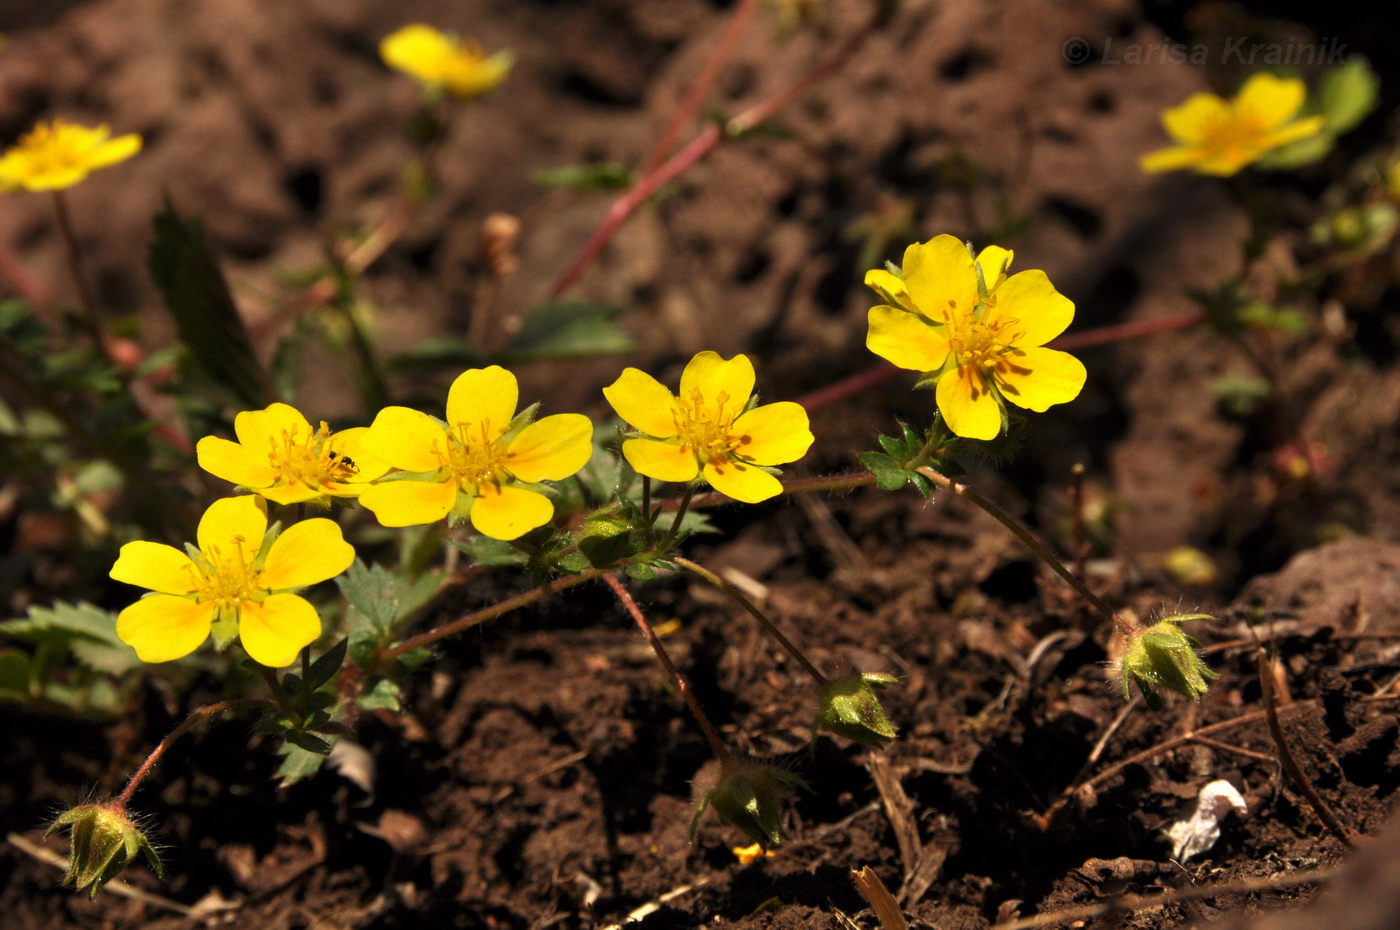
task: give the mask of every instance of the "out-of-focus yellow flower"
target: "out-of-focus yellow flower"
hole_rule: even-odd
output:
[[[1006,277],[1014,253],[992,245],[973,258],[964,244],[952,235],[941,235],[925,243],[911,245],[905,252],[902,278],[882,269],[868,272],[864,281],[887,301],[869,310],[867,348],[899,367],[922,372],[937,382],[936,400],[948,426],[957,436],[991,440],[1001,432],[1004,416],[1002,400],[1039,412],[1077,397],[1086,379],[1085,367],[1072,355],[1043,346],[1062,332],[1073,319],[1074,304],[1056,291],[1043,271],[1033,270]],[[988,295],[984,298],[979,287],[979,271]]]
[[[86,127],[56,119],[49,122],[39,122],[0,158],[0,191],[18,190],[43,191],[63,189],[81,182],[92,172],[130,158],[140,151],[142,144],[140,135],[128,134],[113,139],[108,126]]]
[[[507,49],[488,56],[475,43],[457,38],[425,24],[414,24],[402,28],[382,40],[380,47],[381,56],[388,65],[415,78],[431,89],[441,88],[458,97],[471,98],[491,90],[502,82],[514,63],[514,54]]]
[[[746,847],[731,847],[731,852],[738,860],[741,865],[747,866],[761,858],[775,856],[774,850],[765,850],[758,842]]]
[[[373,456],[362,444],[368,428],[354,428],[332,434],[324,422],[314,429],[301,413],[287,404],[275,403],[263,410],[241,412],[234,421],[238,443],[212,436],[201,439],[197,446],[198,463],[204,470],[280,504],[292,504],[330,496],[355,497],[389,469],[389,465]]]
[[[142,661],[155,663],[178,659],[194,651],[213,632],[221,647],[237,636],[250,657],[264,666],[279,668],[292,664],[300,650],[320,636],[321,622],[313,605],[291,591],[340,575],[356,557],[336,523],[323,517],[298,522],[280,534],[263,553],[267,522],[264,503],[252,495],[216,500],[203,515],[197,530],[198,556],[194,558],[170,546],[141,540],[124,545],[109,575],[116,580],[157,591],[120,612],[115,630],[122,641],[134,647]]]
[[[747,409],[756,379],[752,363],[742,353],[727,361],[711,350],[696,354],[682,373],[678,397],[651,376],[635,368],[627,368],[603,393],[618,415],[649,438],[628,439],[622,446],[623,455],[638,473],[667,482],[690,482],[702,472],[710,486],[732,498],[752,504],[782,493],[782,483],[758,466],[774,466],[800,460],[813,442],[806,410],[796,402],[780,402]]]
[[[1195,93],[1179,106],[1165,110],[1161,116],[1162,125],[1177,144],[1145,155],[1139,160],[1143,171],[1155,173],[1187,169],[1206,175],[1231,176],[1280,146],[1318,134],[1326,122],[1321,114],[1295,120],[1306,99],[1306,87],[1301,79],[1284,79],[1262,72],[1250,77],[1231,101],[1210,93]]]
[[[552,520],[555,508],[548,496],[521,485],[567,478],[583,467],[592,455],[592,423],[581,414],[556,414],[539,420],[514,433],[511,428],[519,398],[516,376],[499,366],[466,371],[454,381],[447,400],[447,426],[418,411],[393,405],[380,411],[362,442],[369,452],[392,466],[422,476],[423,480],[387,480],[364,491],[359,499],[387,527],[430,523],[469,510],[472,525],[483,535],[509,541]]]

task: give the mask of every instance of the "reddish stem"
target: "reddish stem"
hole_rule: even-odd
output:
[[[53,303],[53,296],[49,289],[18,262],[7,250],[0,248],[0,277],[7,281],[21,297],[35,305],[45,306]]]
[[[655,170],[670,154],[680,134],[701,105],[724,65],[732,56],[744,31],[758,6],[758,0],[740,0],[709,58],[643,164],[640,175],[644,176]]]
[[[848,61],[888,15],[882,6],[871,19],[822,62],[792,85],[729,120],[722,129],[712,124],[707,126],[689,143],[657,168],[641,177],[633,187],[618,197],[610,207],[602,222],[552,287],[549,298],[557,299],[574,285],[622,225],[656,190],[673,180],[707,155],[726,137],[733,137],[757,126],[800,97]]]
[[[273,708],[277,706],[271,701],[250,698],[223,701],[200,708],[194,711],[153,750],[142,764],[130,778],[125,788],[111,806],[118,810],[124,810],[138,786],[177,740],[199,723],[208,718],[232,709],[255,706]]]
[[[726,765],[732,762],[732,757],[683,678],[679,673],[654,630],[640,608],[620,580],[610,573],[604,573],[602,577],[640,628],[689,709],[699,724],[717,759]]]

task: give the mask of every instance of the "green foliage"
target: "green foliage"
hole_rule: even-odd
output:
[[[578,301],[555,301],[540,305],[526,314],[510,345],[502,355],[502,362],[511,363],[625,354],[635,349],[635,343],[615,322],[624,312],[621,308],[610,305]]]
[[[1260,377],[1244,375],[1225,375],[1213,381],[1210,386],[1212,392],[1228,414],[1240,418],[1250,416],[1257,408],[1260,402],[1272,394],[1272,388],[1268,381]]]
[[[1197,703],[1209,688],[1208,680],[1216,679],[1219,675],[1207,667],[1198,652],[1201,643],[1181,630],[1180,624],[1188,621],[1214,618],[1206,614],[1188,614],[1167,617],[1147,629],[1139,631],[1131,637],[1119,668],[1121,690],[1125,700],[1131,699],[1131,684],[1136,684],[1148,707],[1154,711],[1164,708],[1164,702],[1155,689],[1159,687],[1175,692]]]
[[[933,484],[916,469],[922,466],[938,467],[943,464],[943,456],[955,440],[941,429],[941,418],[930,429],[927,435],[921,435],[907,424],[900,422],[900,435],[896,437],[882,435],[877,438],[883,452],[857,452],[858,461],[875,477],[877,486],[884,490],[898,490],[907,483],[914,485],[926,499],[933,496]]]
[[[898,731],[887,719],[876,692],[898,680],[893,676],[880,673],[857,673],[826,683],[820,690],[820,708],[816,720],[815,730],[824,730],[874,748],[880,748],[898,735]]]
[[[207,245],[199,218],[182,218],[168,197],[163,210],[154,217],[155,235],[148,252],[148,270],[174,320],[180,340],[187,347],[194,362],[208,375],[211,381],[228,389],[244,408],[261,408],[271,398],[266,375],[256,357],[251,340],[217,261]]]
[[[103,886],[117,876],[138,853],[143,855],[154,872],[163,878],[163,864],[148,839],[126,812],[116,805],[84,804],[66,811],[55,820],[45,833],[45,838],[66,827],[70,829],[71,835],[69,862],[64,884],[73,884],[76,890],[88,889],[90,898],[94,899]]]
[[[728,760],[718,785],[703,796],[692,822],[691,830],[692,838],[706,809],[713,808],[723,823],[738,829],[766,850],[783,842],[784,834],[781,825],[780,793],[795,788],[811,791],[805,780],[775,765],[752,762],[737,763]]]
[[[548,187],[580,191],[618,191],[631,187],[635,179],[632,171],[617,163],[611,161],[592,164],[574,164],[535,172],[533,176],[535,183]]]
[[[1333,150],[1338,137],[1359,125],[1375,108],[1379,99],[1379,78],[1363,56],[1355,56],[1328,71],[1300,114],[1299,118],[1320,115],[1324,118],[1323,129],[1317,134],[1285,145],[1259,160],[1260,167],[1275,170],[1293,169],[1317,162]]]
[[[27,618],[0,622],[0,634],[34,646],[32,654],[19,649],[0,650],[0,701],[41,704],[71,713],[118,713],[133,682],[122,680],[130,673],[142,666],[134,651],[115,636],[115,616],[86,603],[59,603],[51,607],[32,607]]]

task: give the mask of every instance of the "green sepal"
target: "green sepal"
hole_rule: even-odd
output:
[[[1209,681],[1219,677],[1203,661],[1198,652],[1201,643],[1180,629],[1180,624],[1187,621],[1215,619],[1209,614],[1187,614],[1164,618],[1154,625],[1133,634],[1120,664],[1120,685],[1125,701],[1131,698],[1132,684],[1136,685],[1148,707],[1154,711],[1162,708],[1165,704],[1155,688],[1165,688],[1196,702],[1209,690]]]
[[[164,877],[163,864],[149,840],[125,811],[115,805],[101,804],[88,804],[75,807],[61,814],[45,832],[45,838],[65,827],[69,827],[71,840],[69,862],[64,884],[73,884],[76,890],[88,889],[90,898],[94,898],[104,885],[116,877],[139,852],[158,876]]]
[[[879,749],[899,735],[897,729],[887,719],[875,691],[898,681],[894,676],[881,673],[855,673],[847,677],[826,683],[820,690],[821,708],[816,718],[815,730],[824,730],[861,744]]]
[[[793,788],[811,790],[804,780],[792,773],[773,765],[753,762],[740,763],[730,762],[718,785],[703,796],[691,829],[692,838],[706,807],[714,809],[722,823],[738,829],[766,850],[783,842],[784,836],[781,826],[780,791]]]

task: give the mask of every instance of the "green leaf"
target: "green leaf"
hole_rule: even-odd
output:
[[[542,186],[580,191],[613,191],[626,189],[632,185],[634,178],[633,173],[622,165],[611,161],[592,164],[574,164],[535,172],[532,177],[533,181]]]
[[[199,218],[181,218],[167,195],[164,209],[154,217],[155,236],[148,250],[148,270],[176,324],[179,339],[189,348],[193,360],[217,383],[225,387],[247,408],[260,408],[266,404],[270,395],[267,378],[253,351],[251,340],[220,268],[206,242]]]
[[[623,312],[621,308],[609,305],[574,301],[555,301],[538,306],[526,315],[510,346],[503,354],[503,361],[518,362],[625,354],[635,347],[634,341],[616,325],[615,321]]]
[[[507,542],[483,536],[471,536],[461,540],[455,539],[449,540],[449,544],[468,556],[474,564],[485,566],[517,565],[525,563],[529,557]]]
[[[349,643],[348,638],[343,638],[318,658],[310,667],[307,680],[309,690],[315,691],[328,683],[343,666]]]
[[[877,486],[884,490],[892,491],[901,489],[908,479],[908,473],[890,455],[874,452],[859,452],[856,457],[866,469],[875,477]]]
[[[1356,127],[1374,110],[1378,102],[1379,78],[1363,56],[1353,56],[1344,63],[1331,69],[1323,79],[1318,91],[1318,104],[1326,123],[1326,131],[1335,137]]]
[[[357,558],[348,571],[335,580],[349,606],[347,618],[351,634],[373,632],[381,636],[388,634],[399,613],[399,578],[381,565],[367,566]]]
[[[641,581],[647,581],[654,580],[659,574],[652,565],[647,563],[638,563],[630,565],[626,568],[626,574],[633,579]]]
[[[28,618],[0,622],[0,633],[27,642],[67,647],[79,662],[95,671],[113,675],[121,675],[142,666],[133,649],[120,641],[115,632],[115,615],[86,603],[71,604],[60,602],[48,608],[31,606]]]
[[[325,754],[304,749],[288,740],[279,747],[278,752],[284,759],[277,772],[277,778],[282,786],[290,786],[307,778],[319,771],[325,761]]]
[[[0,700],[25,701],[30,697],[30,687],[31,677],[29,657],[22,651],[15,649],[0,650]]]
[[[392,681],[386,678],[381,678],[369,690],[362,693],[357,700],[358,707],[366,711],[384,710],[395,712],[401,710],[401,699],[402,689]]]
[[[310,732],[299,730],[290,730],[284,735],[287,742],[303,750],[321,755],[329,754],[333,744],[328,740]]]

